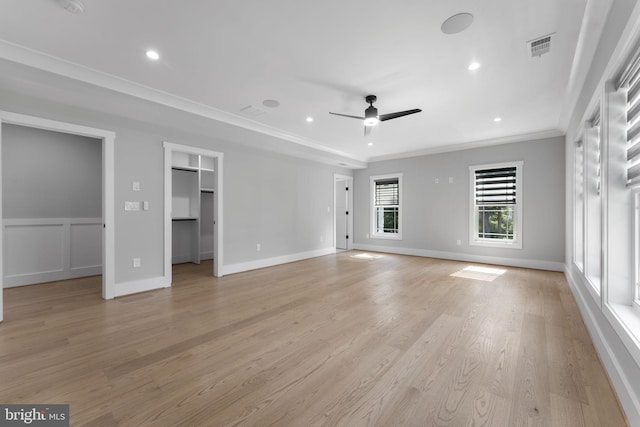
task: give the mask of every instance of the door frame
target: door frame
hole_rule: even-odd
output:
[[[115,295],[115,236],[114,159],[115,132],[59,121],[5,111],[0,111],[0,160],[2,159],[2,124],[10,124],[100,139],[102,146],[102,219],[103,223],[102,244],[102,299],[113,299]],[[4,229],[0,234],[0,323],[3,319],[4,263]],[[2,211],[2,170],[0,161],[0,216]]]
[[[336,188],[335,183],[338,181],[347,181],[348,192],[347,207],[349,214],[347,220],[348,233],[349,237],[347,240],[347,251],[353,248],[353,197],[353,176],[338,174],[334,173],[333,178],[334,207],[333,230],[333,246],[334,250],[337,250],[336,245],[337,219],[336,203],[337,199]]]
[[[177,144],[166,141],[163,142],[164,151],[164,277],[168,283],[172,283],[172,220],[171,216],[172,202],[172,156],[173,152],[178,152],[196,155],[200,155],[214,158],[214,172],[215,176],[214,197],[214,249],[213,276],[218,277],[222,277],[224,273],[223,262],[223,163],[224,153],[185,145]]]

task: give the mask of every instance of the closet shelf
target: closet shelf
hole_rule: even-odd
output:
[[[174,217],[173,216],[172,221],[194,221],[200,219],[197,217]]]
[[[194,167],[180,166],[172,166],[173,171],[174,170],[177,170],[191,172],[198,172],[198,168]]]

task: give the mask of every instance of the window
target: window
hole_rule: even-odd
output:
[[[470,166],[470,202],[471,206],[470,219],[470,245],[522,248],[522,190],[522,161],[508,163],[477,166]]]
[[[401,239],[401,207],[402,197],[401,193],[402,185],[402,174],[392,174],[394,175],[371,176],[372,206],[372,237],[395,239]]]
[[[583,141],[581,140],[576,143],[574,154],[575,154],[574,173],[574,187],[575,191],[574,208],[574,262],[579,269],[583,271],[584,259],[584,150]]]
[[[585,260],[584,270],[589,283],[598,295],[601,291],[602,273],[602,252],[603,232],[602,223],[603,219],[602,212],[603,205],[602,194],[602,154],[600,136],[600,107],[598,106],[594,115],[585,125],[584,140],[586,153],[584,173],[585,217]]]
[[[617,87],[625,89],[626,95],[626,139],[626,186],[631,189],[632,214],[633,228],[632,232],[634,248],[632,262],[634,274],[633,279],[633,306],[640,311],[640,51],[637,51],[620,77]]]

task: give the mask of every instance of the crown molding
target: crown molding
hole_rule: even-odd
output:
[[[129,80],[69,61],[4,40],[0,40],[0,58],[103,88],[118,92],[189,113],[260,133],[320,151],[345,158],[345,167],[352,167],[359,168],[366,167],[366,159],[356,157],[348,153],[323,146],[317,142],[311,141],[298,135],[267,125],[197,102],[134,82]]]
[[[450,152],[472,149],[504,144],[544,139],[555,137],[564,136],[564,133],[557,129],[550,129],[550,130],[491,139],[470,142],[451,145],[439,146],[431,148],[395,154],[374,157],[367,159],[369,163],[388,160],[392,160]]]

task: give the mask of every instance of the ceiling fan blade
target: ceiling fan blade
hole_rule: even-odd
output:
[[[329,112],[329,114],[340,116],[357,119],[362,120],[364,120],[364,117],[355,116],[351,115],[342,114],[338,113]]]
[[[364,126],[364,136],[367,137],[370,133],[373,126]]]
[[[384,114],[378,116],[379,121],[384,121],[401,117],[421,112],[423,110],[419,109],[411,109],[413,110],[408,110],[399,112]]]

